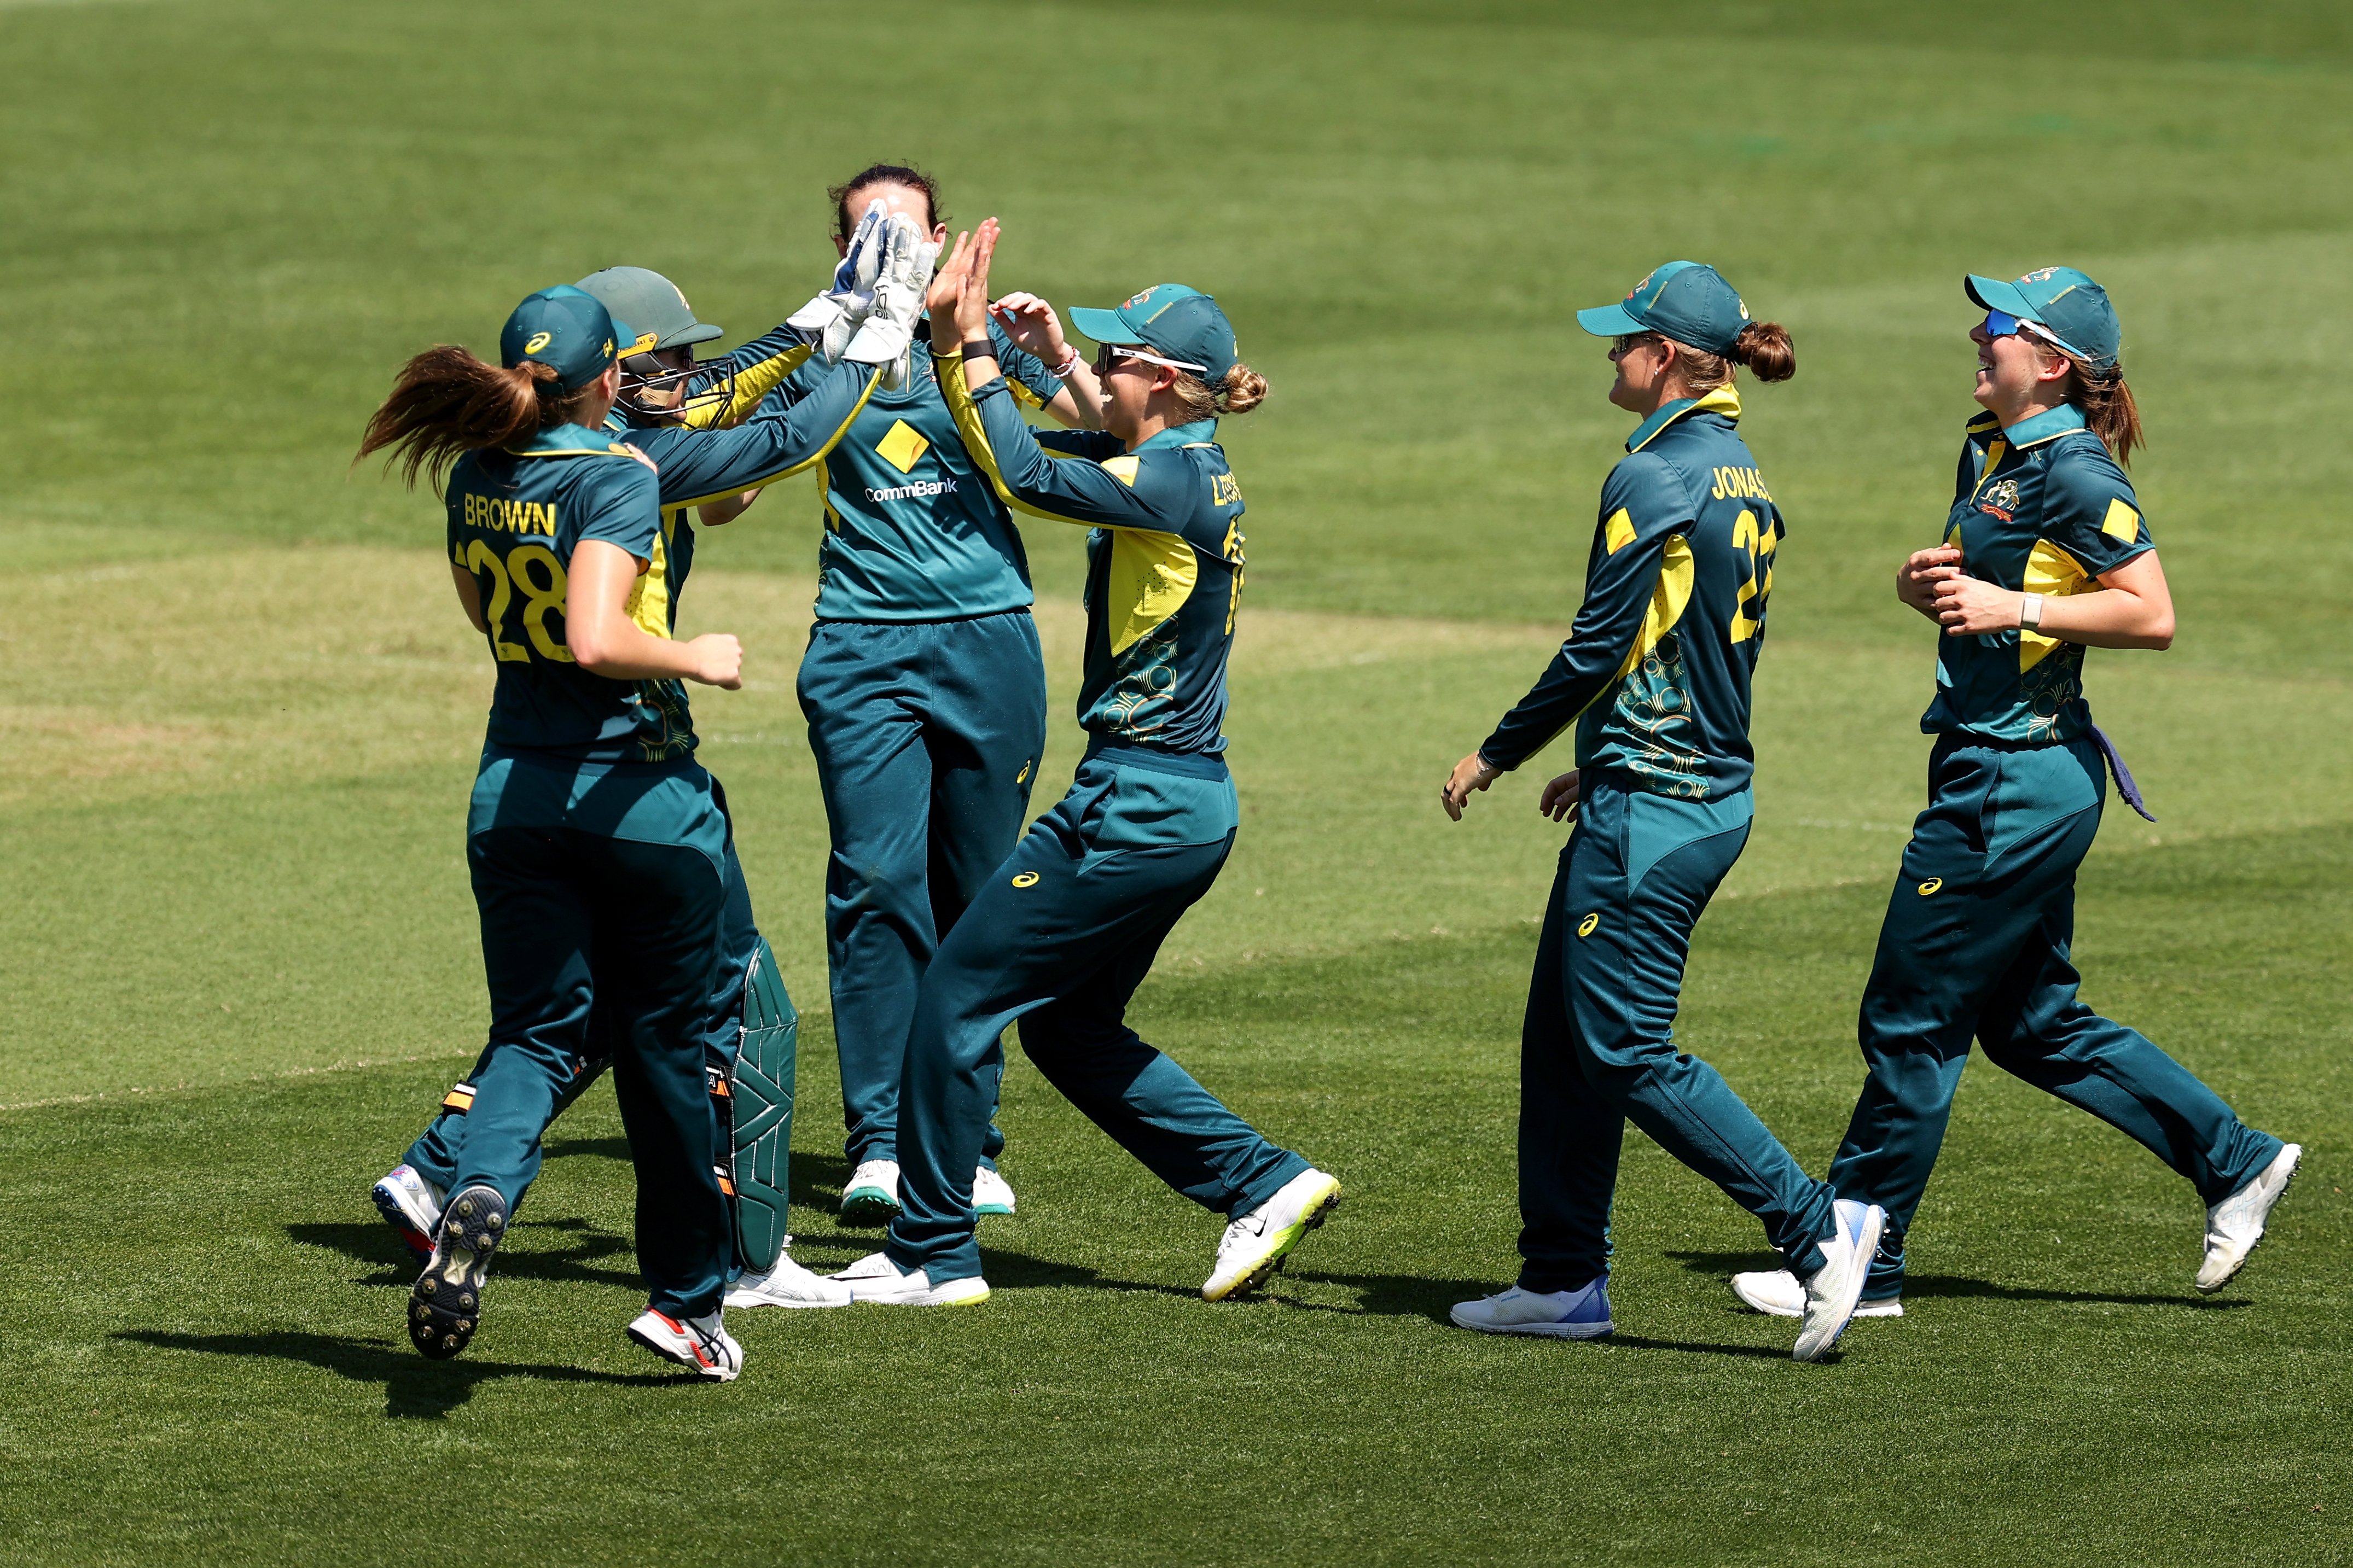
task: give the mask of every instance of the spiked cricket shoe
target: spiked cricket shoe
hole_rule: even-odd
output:
[[[1014,1192],[999,1172],[985,1166],[976,1168],[973,1187],[974,1212],[979,1215],[1008,1215],[1016,1213],[1016,1197]]]
[[[900,1168],[895,1161],[877,1159],[865,1161],[858,1166],[844,1189],[839,1212],[843,1217],[860,1224],[881,1224],[900,1212],[899,1188]]]
[[[1319,1227],[1343,1195],[1338,1180],[1328,1173],[1312,1168],[1289,1181],[1269,1201],[1229,1224],[1219,1243],[1215,1270],[1201,1289],[1205,1300],[1221,1300],[1257,1287],[1282,1267],[1288,1256],[1308,1230]]]
[[[886,1254],[877,1251],[829,1279],[847,1289],[855,1301],[893,1305],[929,1306],[956,1306],[976,1304],[987,1300],[991,1290],[983,1278],[976,1277],[934,1282],[924,1268],[903,1272]]]
[[[1885,1211],[1878,1205],[1841,1199],[1834,1202],[1835,1233],[1820,1245],[1825,1262],[1805,1282],[1800,1331],[1791,1353],[1794,1360],[1814,1362],[1829,1352],[1853,1316],[1885,1223]]]
[[[1736,1273],[1730,1281],[1734,1293],[1753,1310],[1771,1316],[1795,1319],[1803,1317],[1806,1297],[1805,1287],[1787,1269]],[[1852,1314],[1854,1318],[1899,1318],[1905,1315],[1900,1296],[1873,1300],[1860,1300]]]
[[[733,1381],[740,1373],[745,1359],[741,1346],[725,1331],[720,1310],[701,1317],[680,1319],[649,1308],[628,1326],[628,1336],[643,1347],[712,1381]]]
[[[430,1258],[443,1207],[445,1193],[405,1163],[396,1166],[375,1184],[370,1194],[381,1215],[421,1260]]]
[[[816,1275],[790,1258],[788,1253],[780,1253],[774,1266],[765,1275],[745,1274],[725,1293],[724,1307],[744,1309],[765,1306],[807,1309],[848,1306],[853,1299],[848,1288],[831,1279]]]
[[[510,1213],[505,1200],[491,1186],[478,1184],[462,1189],[452,1197],[443,1215],[433,1253],[412,1291],[408,1327],[414,1343],[427,1358],[448,1359],[465,1349],[479,1323],[481,1294],[491,1260],[505,1232]]]
[[[2269,1214],[2291,1184],[2303,1153],[2300,1144],[2285,1144],[2266,1169],[2235,1193],[2208,1209],[2203,1261],[2196,1278],[2196,1289],[2208,1294],[2217,1290],[2236,1275],[2265,1235]]]
[[[1497,1295],[1455,1304],[1449,1316],[1455,1326],[1489,1333],[1587,1339],[1608,1336],[1613,1329],[1604,1274],[1579,1290],[1546,1293],[1528,1292],[1515,1286]]]

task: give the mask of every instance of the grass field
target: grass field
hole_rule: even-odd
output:
[[[2352,647],[2347,626],[2353,411],[2353,21],[2335,5],[1690,4],[1667,14],[1587,5],[605,6],[0,1],[1,541],[14,562],[0,700],[0,1562],[306,1561],[748,1562],[2310,1563],[2353,1561],[2352,1204]],[[618,261],[661,268],[740,337],[797,306],[829,261],[821,185],[881,155],[934,165],[956,218],[1004,217],[1003,281],[1083,303],[1173,276],[1216,291],[1275,396],[1224,435],[1250,499],[1250,574],[1229,724],[1245,823],[1234,858],[1137,1000],[1138,1025],[1275,1135],[1345,1177],[1350,1201],[1264,1299],[1215,1309],[1197,1300],[1219,1224],[1152,1184],[1012,1056],[1003,1121],[1023,1212],[982,1231],[994,1300],[978,1312],[739,1313],[750,1369],[728,1389],[681,1386],[620,1336],[637,1304],[625,1143],[601,1090],[561,1124],[469,1354],[427,1364],[400,1332],[406,1261],[364,1195],[480,1043],[485,1008],[459,835],[490,668],[448,598],[436,506],[344,463],[394,364],[427,342],[487,343],[522,291]],[[1756,1224],[1639,1137],[1628,1142],[1609,1342],[1502,1343],[1445,1328],[1446,1305],[1511,1278],[1518,1013],[1558,833],[1515,777],[1450,826],[1435,786],[1539,669],[1574,610],[1593,496],[1623,434],[1600,352],[1568,319],[1673,254],[1713,259],[1799,343],[1799,378],[1751,395],[1745,427],[1790,516],[1758,696],[1759,826],[1698,938],[1681,1030],[1819,1171],[1859,1082],[1852,1016],[1885,889],[1920,789],[1931,636],[1885,589],[1894,559],[1936,531],[1970,382],[1959,274],[2074,261],[2115,291],[2152,446],[2135,471],[2182,611],[2169,655],[2093,655],[2092,695],[2164,820],[2112,817],[2085,871],[2078,952],[2093,1003],[2147,1031],[2309,1160],[2257,1264],[2219,1298],[2196,1297],[2197,1199],[2135,1144],[1979,1064],[1914,1237],[1908,1317],[1859,1325],[1832,1365],[1789,1364],[1787,1327],[1736,1311],[1723,1277],[1763,1261]],[[746,638],[748,689],[697,700],[708,762],[728,783],[754,895],[804,1017],[796,1254],[835,1268],[875,1245],[830,1215],[842,1180],[819,921],[825,827],[791,686],[812,585],[816,500],[802,480],[706,543],[687,617]],[[1049,780],[1075,760],[1078,538],[1031,531],[1057,718]]]

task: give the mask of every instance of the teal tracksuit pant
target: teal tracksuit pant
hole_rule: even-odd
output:
[[[1273,1145],[1124,1023],[1124,1008],[1178,918],[1211,887],[1229,851],[1238,819],[1232,785],[1221,760],[1113,748],[1090,752],[1066,797],[1039,820],[993,874],[932,962],[918,998],[904,1059],[899,1147],[902,1211],[892,1222],[885,1251],[902,1269],[925,1268],[934,1282],[981,1276],[970,1185],[1002,1071],[1001,1033],[1018,1019],[1023,1051],[1056,1089],[1170,1186],[1219,1214],[1249,1213],[1309,1166],[1300,1156]]]
[[[704,1039],[705,1063],[724,1074],[732,1069],[740,1036],[744,988],[751,962],[760,944],[749,893],[730,833],[723,868],[723,896],[719,931],[719,965]],[[438,1186],[448,1190],[457,1174],[458,1150],[464,1134],[466,1110],[446,1106],[408,1149],[403,1162]],[[611,1003],[601,997],[592,1006],[587,1044],[582,1063],[554,1082],[550,1121],[559,1118],[609,1068],[614,1047]],[[724,797],[713,780],[714,795],[724,811]]]
[[[1860,1014],[1859,1037],[1869,1075],[1828,1179],[1839,1195],[1883,1205],[1890,1220],[1865,1295],[1881,1299],[1901,1293],[1905,1241],[1936,1161],[1973,1037],[1996,1066],[2126,1131],[2192,1184],[2205,1204],[2216,1203],[2263,1171],[2283,1146],[2278,1139],[2247,1127],[2212,1090],[2139,1033],[2096,1014],[2080,999],[2071,956],[2075,873],[2096,835],[2105,792],[2106,768],[2091,740],[2035,747],[1992,747],[1945,735],[1931,751],[1928,807],[1917,817],[1889,904]]]
[[[1044,742],[1047,690],[1034,618],[1025,610],[965,619],[926,622],[818,621],[798,672],[798,693],[818,770],[831,837],[826,906],[829,977],[850,1164],[896,1157],[901,1066],[918,989],[939,946],[1019,837]],[[992,1125],[981,1153],[991,1163],[1003,1144]]]
[[[716,1310],[734,1243],[714,1166],[714,1131],[703,1056],[717,969],[727,826],[708,774],[692,763],[638,767],[544,763],[487,752],[470,822],[468,858],[480,922],[492,1020],[448,1188],[488,1184],[517,1208],[541,1164],[541,1136],[588,1057],[592,1012],[607,1010],[616,1090],[637,1173],[637,1249],[653,1307],[676,1318]]]
[[[1523,1268],[1518,1285],[1535,1293],[1578,1289],[1609,1270],[1609,1215],[1627,1120],[1763,1221],[1770,1242],[1801,1278],[1821,1267],[1819,1243],[1834,1234],[1831,1188],[1810,1176],[1710,1065],[1676,1048],[1672,1033],[1692,931],[1745,845],[1754,805],[1747,791],[1714,803],[1684,801],[1627,789],[1619,775],[1586,769],[1577,827],[1564,849],[1545,919],[1524,1026],[1519,1153]]]

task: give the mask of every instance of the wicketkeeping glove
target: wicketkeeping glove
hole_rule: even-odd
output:
[[[871,308],[841,356],[849,362],[882,366],[881,384],[886,390],[899,390],[910,376],[913,328],[922,315],[940,248],[925,229],[903,214],[892,217],[882,247],[880,268],[873,285]]]
[[[851,236],[847,251],[836,268],[830,289],[816,296],[786,322],[813,342],[827,365],[837,364],[873,307],[875,285],[883,261],[884,242],[892,222],[883,201],[873,201]]]

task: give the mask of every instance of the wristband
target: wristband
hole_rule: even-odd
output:
[[[978,340],[967,341],[961,345],[961,353],[967,362],[976,358],[987,358],[994,361],[997,356],[993,342],[986,338]]]
[[[2039,632],[2045,596],[2038,593],[2024,594],[2021,610],[2021,626],[2022,630]]]
[[[1067,357],[1059,364],[1051,368],[1050,374],[1059,380],[1067,379],[1080,364],[1082,357],[1074,346],[1068,350]]]

